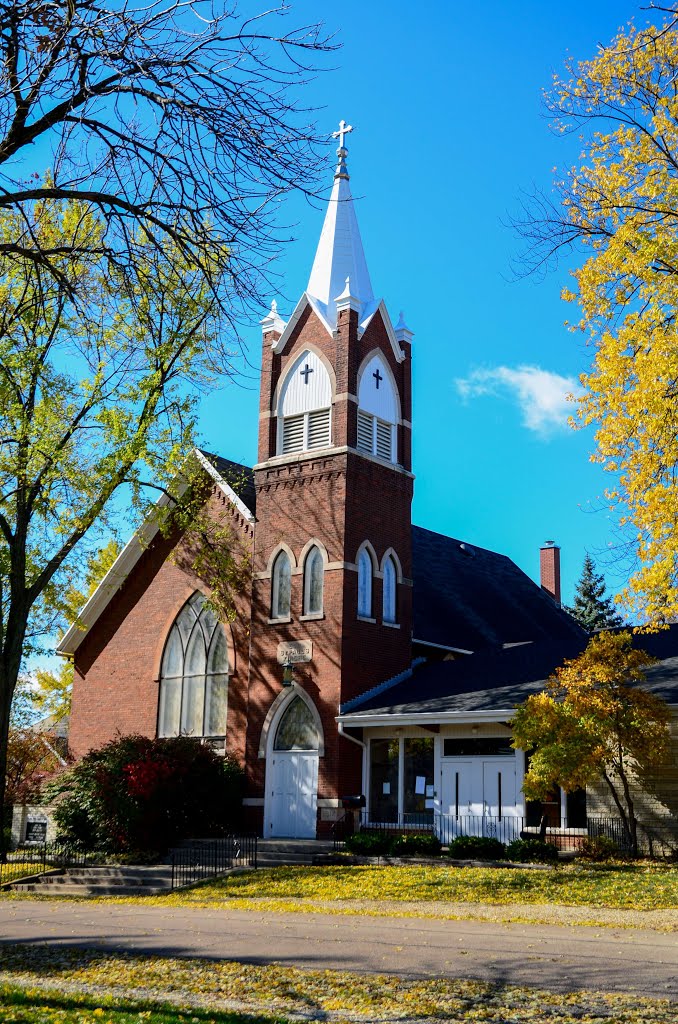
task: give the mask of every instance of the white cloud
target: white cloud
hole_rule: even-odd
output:
[[[563,376],[543,369],[537,366],[524,365],[516,368],[501,366],[490,369],[476,369],[468,377],[456,380],[457,389],[464,400],[486,395],[509,395],[521,409],[523,425],[530,430],[543,436],[567,426],[567,418],[574,413],[574,407],[566,396],[581,394],[581,389],[576,378]]]

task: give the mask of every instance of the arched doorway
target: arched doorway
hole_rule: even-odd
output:
[[[281,707],[269,733],[266,775],[265,837],[315,838],[316,833],[318,767],[319,751],[321,743],[320,723],[316,712],[303,697],[296,693]]]

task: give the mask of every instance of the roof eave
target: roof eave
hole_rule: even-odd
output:
[[[414,713],[379,713],[347,714],[337,716],[336,720],[342,722],[345,726],[358,727],[389,725],[397,726],[412,725],[449,724],[472,722],[484,722],[499,723],[504,722],[514,714],[515,708],[508,709],[494,709],[487,711],[442,712],[434,713],[430,712]]]

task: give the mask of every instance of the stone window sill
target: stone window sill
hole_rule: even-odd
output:
[[[299,616],[299,622],[307,621],[320,620],[325,619],[324,612],[317,612],[315,613],[311,613]]]
[[[377,622],[376,618],[369,617],[360,615],[357,615],[357,620],[363,622],[374,624]]]
[[[291,616],[286,616],[288,617],[270,618],[267,620],[267,624],[287,624],[291,622]]]
[[[382,623],[383,626],[393,629],[399,629],[401,628],[399,623],[389,622],[384,620]]]

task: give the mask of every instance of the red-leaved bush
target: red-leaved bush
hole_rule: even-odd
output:
[[[59,779],[51,794],[60,797],[55,813],[59,839],[79,848],[115,853],[135,851],[162,851],[182,838],[216,836],[239,827],[242,805],[243,771],[235,759],[218,755],[209,747],[192,738],[151,739],[140,736],[126,736],[115,740],[98,750],[91,751]]]

